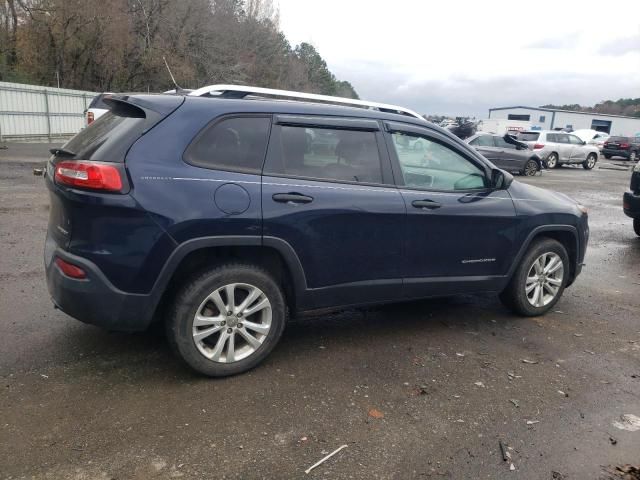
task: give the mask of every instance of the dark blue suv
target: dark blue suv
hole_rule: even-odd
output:
[[[581,271],[588,238],[587,210],[564,195],[519,183],[448,132],[420,119],[378,110],[291,101],[139,95],[107,98],[111,110],[52,154],[45,177],[52,201],[45,253],[47,283],[55,305],[74,318],[110,330],[139,331],[157,320],[165,322],[171,346],[191,367],[209,376],[222,376],[246,371],[266,357],[281,337],[289,312],[375,304],[458,294],[494,292],[517,313],[532,316],[547,313]]]

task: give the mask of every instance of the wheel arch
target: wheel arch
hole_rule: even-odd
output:
[[[300,262],[293,248],[284,240],[268,237],[252,236],[222,237],[206,237],[189,240],[178,246],[166,262],[151,292],[154,309],[154,319],[158,320],[161,316],[159,315],[173,298],[182,280],[206,268],[228,262],[254,264],[268,271],[282,287],[289,310],[295,311],[306,288],[306,279]]]
[[[576,277],[579,247],[579,239],[577,231],[575,227],[571,225],[551,225],[547,226],[539,226],[530,232],[520,248],[509,271],[507,276],[510,281],[522,259],[532,243],[542,238],[550,238],[555,240],[562,244],[567,251],[570,263],[570,274],[567,286],[571,285]]]

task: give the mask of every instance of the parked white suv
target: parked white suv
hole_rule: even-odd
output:
[[[559,131],[532,131],[520,132],[517,136],[518,140],[528,144],[546,164],[547,168],[555,168],[563,164],[581,164],[585,169],[589,170],[594,167],[598,159],[599,151],[596,146],[588,144],[577,136],[572,134]]]

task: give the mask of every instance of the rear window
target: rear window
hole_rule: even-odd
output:
[[[521,132],[517,134],[517,139],[521,141],[537,141],[539,137],[540,133],[538,132]]]
[[[104,101],[104,97],[108,94],[99,94],[93,98],[88,108],[95,108],[104,109],[108,110],[110,108]]]
[[[184,155],[184,160],[188,163],[198,167],[244,173],[260,173],[264,159],[268,142],[271,119],[266,117],[237,117],[225,119],[207,127],[201,132],[187,149]]]
[[[624,142],[628,143],[630,142],[630,138],[628,137],[614,136],[609,137],[609,139],[610,142]]]
[[[127,150],[139,137],[145,129],[146,121],[145,116],[130,117],[132,116],[117,115],[110,111],[103,115],[90,125],[82,130],[63,146],[64,150],[74,153],[67,158],[100,161],[123,162]]]

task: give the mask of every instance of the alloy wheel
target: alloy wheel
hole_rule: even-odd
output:
[[[557,163],[557,158],[555,154],[551,154],[547,159],[547,167],[550,169],[555,168]]]
[[[525,292],[528,302],[535,307],[544,307],[553,301],[556,297],[562,285],[564,274],[564,266],[561,258],[558,254],[551,252],[540,255],[533,263],[528,272],[525,284]]]
[[[272,320],[272,310],[270,301],[264,292],[255,286],[244,283],[233,283],[221,287],[209,294],[199,306],[194,317],[192,330],[193,340],[199,352],[211,361],[222,363],[230,363],[239,361],[252,355],[262,345],[269,334]]]
[[[530,160],[526,163],[524,171],[526,176],[534,176],[538,170],[538,166],[536,162],[532,160]]]
[[[633,162],[635,162],[635,161],[637,157],[637,153],[634,151],[633,150],[630,154],[629,160]]]
[[[595,166],[596,162],[596,157],[593,155],[589,155],[587,159],[587,165],[589,169],[591,169]]]

